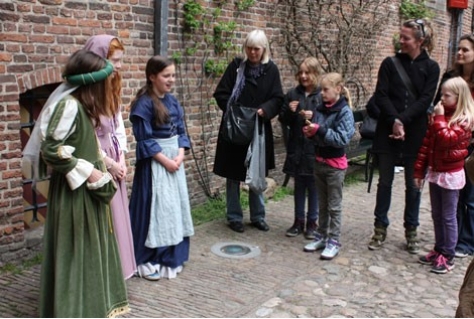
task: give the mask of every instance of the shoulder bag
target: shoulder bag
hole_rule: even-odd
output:
[[[411,81],[397,56],[392,56],[391,58],[399,75],[412,98],[416,99],[418,98],[418,94],[417,94],[412,82]]]
[[[237,71],[237,76],[231,96],[228,101],[226,110],[223,117],[222,134],[224,139],[230,143],[238,145],[249,145],[254,135],[256,113],[257,109],[246,107],[237,102],[240,93],[239,88],[245,80],[244,71],[245,73],[245,63],[241,62]]]
[[[239,104],[235,104],[228,105],[227,109],[224,115],[224,120],[223,135],[224,139],[233,144],[242,145],[247,145],[251,142],[254,135],[255,127],[255,119],[257,110],[254,108],[245,107]]]
[[[363,121],[359,129],[359,134],[360,132],[361,137],[369,139],[374,139],[376,130],[378,116],[380,112],[377,105],[374,103],[375,99],[374,95],[372,95],[368,102],[366,106],[367,114],[364,116]]]

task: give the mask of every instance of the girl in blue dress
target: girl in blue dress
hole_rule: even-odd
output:
[[[183,264],[189,259],[189,237],[194,234],[184,167],[184,151],[190,148],[190,142],[185,130],[183,109],[177,100],[170,92],[175,82],[175,66],[171,60],[155,55],[146,64],[146,85],[140,89],[132,103],[130,117],[136,142],[136,165],[130,203],[131,224],[134,242],[135,255],[139,276],[149,280],[157,280],[162,277],[173,278],[182,270]]]

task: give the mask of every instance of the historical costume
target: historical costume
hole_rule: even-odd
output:
[[[177,172],[170,173],[152,157],[160,151],[169,158],[174,158],[178,153],[179,148],[189,149],[190,142],[186,133],[183,119],[184,113],[179,103],[173,95],[167,93],[160,101],[167,108],[170,121],[162,125],[156,125],[153,101],[149,95],[142,95],[133,106],[130,115],[136,142],[136,166],[130,202],[130,212],[136,259],[139,275],[147,279],[155,280],[161,277],[173,278],[181,271],[183,264],[189,257],[189,237],[194,234],[184,167],[182,164]]]

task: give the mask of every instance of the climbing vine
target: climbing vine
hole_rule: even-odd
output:
[[[238,54],[237,37],[243,27],[240,17],[242,12],[248,11],[254,4],[254,0],[227,1],[223,0],[208,1],[199,0],[177,1],[175,18],[179,19],[179,4],[182,4],[182,12],[181,28],[179,32],[179,48],[173,52],[172,57],[177,67],[178,78],[180,82],[178,96],[185,110],[192,110],[192,116],[188,116],[200,124],[200,132],[191,134],[194,141],[191,151],[198,176],[199,183],[207,197],[214,197],[218,195],[212,192],[211,166],[214,154],[215,141],[220,121],[220,114],[215,101],[212,96],[215,85],[222,75],[231,59]]]

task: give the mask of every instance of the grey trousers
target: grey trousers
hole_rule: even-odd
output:
[[[342,212],[342,204],[343,186],[346,170],[336,169],[324,163],[316,162],[314,174],[318,193],[319,207],[319,224],[317,232],[324,238],[331,239],[339,242],[341,230]]]

